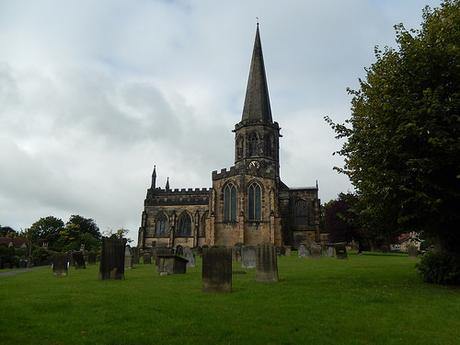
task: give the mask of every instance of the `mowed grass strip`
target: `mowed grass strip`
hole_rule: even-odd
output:
[[[430,285],[421,282],[414,268],[416,261],[405,256],[351,255],[346,261],[332,258],[300,259],[295,256],[278,258],[280,282],[275,284],[262,284],[254,281],[255,271],[242,269],[234,262],[233,292],[229,294],[206,294],[201,291],[201,261],[185,275],[159,277],[153,265],[136,265],[134,269],[127,270],[123,281],[98,281],[98,266],[90,266],[85,270],[71,269],[69,277],[55,278],[48,267],[10,277],[0,277],[0,344],[182,344],[362,344],[399,344],[460,345],[460,289]]]

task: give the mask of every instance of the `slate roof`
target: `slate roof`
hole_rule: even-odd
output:
[[[249,123],[272,123],[272,117],[266,76],[259,30],[259,25],[257,24],[256,34],[250,68],[245,100],[242,117],[242,122]]]

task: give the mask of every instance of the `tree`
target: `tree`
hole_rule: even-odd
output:
[[[357,202],[357,197],[355,194],[347,193],[340,193],[337,199],[330,201],[324,205],[324,225],[325,231],[329,233],[329,240],[332,242],[349,242],[360,239],[362,236],[360,232],[360,227],[359,222],[353,208]]]
[[[339,153],[345,160],[345,166],[337,170],[348,175],[359,196],[360,217],[371,227],[389,237],[396,231],[418,231],[438,244],[443,252],[458,257],[460,253],[459,213],[460,143],[460,0],[444,0],[440,7],[432,10],[427,7],[423,12],[423,21],[420,30],[406,30],[402,24],[395,26],[398,49],[375,50],[376,61],[367,71],[366,80],[360,80],[360,90],[348,90],[353,97],[351,118],[344,124],[338,124],[326,117],[339,139],[346,139]]]
[[[79,215],[72,215],[67,223],[68,224],[74,224],[79,226],[81,232],[83,233],[87,233],[93,236],[96,240],[100,241],[102,237],[100,230],[96,223],[95,223],[93,219],[89,218],[85,218]]]
[[[60,219],[53,216],[48,216],[40,219],[31,225],[31,227],[26,231],[28,239],[34,244],[39,245],[44,242],[48,243],[48,247],[55,249],[59,236],[60,232],[64,226],[64,222]]]

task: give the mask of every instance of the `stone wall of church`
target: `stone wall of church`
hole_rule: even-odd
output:
[[[213,241],[209,244],[218,245],[232,246],[238,243],[243,243],[247,245],[255,245],[263,243],[272,243],[277,245],[281,245],[282,239],[280,222],[278,216],[278,210],[275,180],[259,177],[254,175],[244,174],[239,175],[235,174],[233,176],[226,171],[222,171],[221,174],[213,174],[213,182],[214,198],[212,207],[214,210],[214,232],[211,236]],[[236,222],[224,222],[224,189],[229,183],[233,184],[237,190],[237,211]],[[261,189],[261,221],[252,221],[248,219],[248,188],[253,183],[257,183]]]

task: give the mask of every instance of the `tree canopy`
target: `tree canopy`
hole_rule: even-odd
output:
[[[419,231],[438,242],[446,252],[460,253],[459,217],[460,141],[460,0],[444,0],[439,8],[431,9],[427,7],[423,12],[423,22],[419,30],[406,30],[402,24],[395,26],[397,49],[386,48],[382,50],[375,49],[376,62],[366,69],[366,78],[360,81],[360,89],[349,91],[352,96],[352,117],[343,124],[334,123],[330,118],[325,117],[336,133],[338,139],[346,139],[339,153],[345,158],[345,166],[337,170],[348,175],[358,194],[361,218],[371,227],[389,236],[396,231]]]

